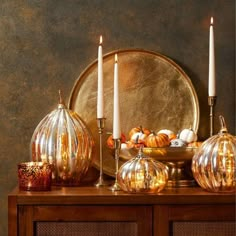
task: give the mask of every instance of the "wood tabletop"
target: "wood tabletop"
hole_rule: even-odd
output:
[[[82,204],[107,205],[114,204],[112,205],[127,204],[131,205],[140,204],[148,205],[155,204],[223,204],[235,204],[236,200],[235,192],[231,193],[216,193],[208,192],[198,187],[174,188],[166,188],[159,193],[154,194],[134,193],[127,193],[122,191],[112,192],[108,187],[100,188],[83,186],[81,187],[59,187],[53,186],[51,191],[33,192],[35,191],[19,191],[18,186],[9,194],[9,198],[15,197],[17,204],[27,205],[34,204],[56,204],[54,205],[63,204],[67,205],[72,204]]]

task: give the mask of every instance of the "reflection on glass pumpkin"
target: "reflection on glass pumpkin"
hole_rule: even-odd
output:
[[[91,134],[86,125],[76,113],[68,109],[60,97],[60,101],[57,108],[47,115],[38,125],[35,130],[31,139],[30,149],[31,159],[34,161],[41,161],[53,164],[52,183],[55,185],[69,186],[78,185],[81,181],[82,177],[86,174],[89,166],[91,162],[92,152],[94,144]]]
[[[168,180],[168,170],[166,166],[160,162],[156,161],[153,159],[144,155],[141,147],[136,157],[131,159],[125,163],[119,168],[118,175],[118,182],[122,190],[128,192],[133,193],[140,192],[147,193],[151,193],[160,192],[165,186]]]
[[[197,152],[194,156],[192,160],[192,168],[193,174],[195,179],[202,188],[214,192],[231,192],[235,191],[236,187],[236,137],[229,134],[226,127],[224,119],[221,115],[220,117],[221,125],[222,126],[220,132],[216,135],[213,136],[208,139],[202,144]]]

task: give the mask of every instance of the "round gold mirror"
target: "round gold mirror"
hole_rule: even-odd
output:
[[[165,56],[153,52],[142,50],[123,50],[115,51],[104,56],[103,62],[104,80],[104,96],[105,108],[104,112],[106,117],[103,139],[103,163],[104,173],[114,177],[115,169],[115,161],[110,151],[106,145],[106,141],[109,135],[112,131],[113,117],[113,89],[114,67],[114,55],[118,53],[119,73],[119,89],[122,132],[127,136],[129,131],[134,127],[141,125],[152,130],[157,131],[161,129],[169,129],[177,132],[182,129],[191,127],[197,133],[199,122],[199,107],[197,95],[191,81],[184,71],[174,62]],[[96,151],[97,155],[94,156],[94,162],[95,167],[99,167],[99,139],[96,116],[97,112],[97,60],[90,64],[79,77],[72,90],[69,102],[69,108],[77,112],[86,123],[90,129],[96,143]],[[125,160],[121,159],[119,164],[123,164]]]

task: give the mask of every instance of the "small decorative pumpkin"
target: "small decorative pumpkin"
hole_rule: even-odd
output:
[[[132,141],[128,140],[127,142],[126,140],[125,147],[128,149],[130,149],[135,147],[135,145]]]
[[[184,129],[179,133],[179,137],[178,138],[186,142],[186,143],[190,143],[196,141],[197,141],[198,137],[194,130],[190,128],[188,129]]]
[[[224,118],[220,115],[221,128],[220,132],[216,135],[211,136],[210,138],[203,142],[203,143],[193,157],[192,162],[192,169],[193,175],[198,184],[204,189],[209,191],[216,192],[234,192],[236,189],[236,137],[228,133],[225,123]]]
[[[141,144],[142,146],[146,144],[146,139],[150,133],[150,131],[148,129],[144,128],[143,129],[141,125],[140,127],[133,128],[129,133],[130,141],[135,144],[136,147],[139,147]]]
[[[147,135],[145,136],[147,136],[151,133],[149,129],[145,128],[144,128],[141,126],[137,127],[135,127],[130,130],[129,134],[129,138],[132,139],[132,136],[136,133],[140,133],[140,132]]]
[[[186,143],[181,139],[179,139],[175,138],[177,139],[172,139],[171,142],[170,146],[173,147],[185,147],[186,145]]]
[[[153,132],[147,137],[146,142],[146,146],[149,147],[166,147],[170,145],[170,141],[168,135],[163,133],[155,134],[157,133]]]
[[[162,133],[164,133],[168,135],[169,139],[170,140],[178,138],[177,137],[177,136],[172,130],[166,129],[162,129],[158,131],[157,134]]]
[[[126,162],[119,168],[118,175],[118,182],[122,190],[126,192],[135,193],[141,192],[144,193],[153,193],[160,192],[166,186],[168,179],[168,170],[167,166],[162,163],[155,160],[143,154],[142,148],[140,148],[138,154],[133,158]]]
[[[114,144],[113,135],[110,135],[107,140],[107,142],[106,142],[108,147],[112,149],[113,147],[114,149]],[[124,133],[121,133],[121,144],[122,144],[126,142],[126,137]]]

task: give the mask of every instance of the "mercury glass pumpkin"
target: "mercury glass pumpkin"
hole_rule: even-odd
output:
[[[200,186],[204,189],[213,192],[234,192],[236,188],[236,137],[228,133],[225,123],[224,118],[220,115],[221,129],[217,135],[213,135],[202,144],[199,149],[193,157],[192,162],[192,171],[195,179]]]
[[[141,147],[139,153],[133,158],[126,162],[119,168],[118,175],[118,183],[123,191],[132,193],[136,193],[140,192],[145,193],[152,193],[159,192],[166,186],[168,179],[168,168],[164,164],[144,155]]]
[[[60,101],[57,108],[43,118],[43,120],[39,123],[34,132],[31,140],[30,149],[31,159],[34,161],[41,161],[49,163],[53,165],[52,178],[52,184],[62,186],[76,186],[80,184],[90,165],[94,143],[93,139],[89,130],[85,123],[81,119],[78,114],[68,109],[65,105],[60,96]]]

